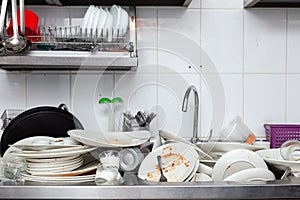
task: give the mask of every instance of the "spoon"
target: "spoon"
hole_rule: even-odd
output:
[[[8,0],[3,0],[2,3],[1,7],[0,22],[0,36],[1,34],[0,43],[0,53],[3,53],[5,51],[3,38],[1,37],[3,37],[3,33],[5,18],[7,7]]]
[[[159,181],[160,182],[167,182],[168,181],[166,177],[164,176],[162,168],[161,157],[159,154],[157,157],[159,169],[161,174]]]
[[[23,37],[19,37],[18,32],[17,12],[16,10],[17,6],[16,4],[16,0],[11,0],[12,8],[12,12],[13,30],[13,36],[5,41],[5,48],[7,51],[14,52],[19,52],[23,50],[26,46],[26,42]]]

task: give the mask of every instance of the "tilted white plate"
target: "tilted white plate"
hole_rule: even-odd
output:
[[[213,152],[228,152],[237,149],[245,149],[255,151],[265,149],[265,147],[257,145],[253,145],[245,143],[235,142],[203,142],[196,145],[208,153]]]
[[[87,145],[101,147],[125,147],[136,146],[140,145],[144,143],[151,137],[151,133],[148,131],[143,130],[143,131],[121,132],[109,132],[103,133],[94,131],[80,130],[79,130],[75,129],[77,130],[73,130],[67,131],[71,138],[72,138]]]
[[[226,178],[235,173],[246,169],[253,168],[261,168],[268,169],[266,164],[262,158],[257,154],[252,151],[244,149],[238,149],[226,153],[217,161],[213,169],[212,175],[212,179],[215,181],[222,181]]]
[[[92,151],[96,149],[96,147],[87,147],[84,149],[76,150],[72,150],[64,152],[60,152],[56,153],[57,152],[51,153],[33,153],[29,154],[23,153],[20,151],[15,151],[9,152],[13,155],[18,157],[29,158],[53,158],[69,156],[78,155],[84,154]]]
[[[160,177],[160,173],[158,165],[157,156],[161,154],[162,160],[162,167],[164,174],[167,178],[169,182],[182,182],[192,173],[195,166],[195,163],[199,161],[197,158],[198,157],[197,153],[193,148],[188,145],[181,143],[172,143],[161,146],[153,151],[147,155],[141,164],[138,173],[138,177],[144,180],[146,180],[158,182]]]

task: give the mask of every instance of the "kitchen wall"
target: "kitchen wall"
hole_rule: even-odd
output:
[[[120,96],[125,100],[123,104],[115,105],[116,117],[120,117],[120,112],[128,109],[135,112],[140,109],[151,110],[158,113],[156,120],[152,123],[151,129],[154,134],[160,127],[187,137],[192,136],[193,112],[193,97],[191,95],[187,114],[181,111],[182,102],[185,91],[189,85],[195,85],[198,89],[201,102],[199,124],[202,136],[206,136],[212,127],[216,136],[223,125],[237,115],[241,116],[258,137],[265,137],[263,124],[268,122],[275,123],[300,123],[300,96],[299,92],[300,78],[299,56],[300,44],[300,9],[243,9],[243,0],[193,0],[189,8],[137,7],[138,46],[139,66],[137,71],[104,73],[98,72],[54,72],[48,73],[36,72],[24,73],[0,71],[0,91],[2,95],[0,106],[0,112],[7,108],[29,108],[41,105],[51,105],[56,106],[62,102],[66,103],[70,109],[82,122],[86,129],[97,130],[108,130],[108,105],[98,105],[97,101],[102,97]],[[79,24],[86,8],[66,9],[51,9],[51,13],[41,8],[33,8],[39,14],[41,24],[71,25]]]

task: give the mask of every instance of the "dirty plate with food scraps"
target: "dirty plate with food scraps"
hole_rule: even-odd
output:
[[[143,131],[121,132],[100,132],[83,130],[79,130],[75,129],[77,130],[71,130],[67,132],[70,136],[70,137],[84,144],[92,146],[103,147],[125,147],[136,146],[140,145],[144,143],[151,137],[151,133],[148,131],[143,130]]]
[[[141,179],[150,181],[159,182],[160,174],[159,167],[157,161],[157,156],[161,154],[162,160],[162,167],[164,175],[167,177],[168,182],[182,182],[189,177],[190,174],[192,173],[196,163],[199,161],[197,152],[193,148],[186,144],[180,143],[171,143],[159,147],[149,154],[143,161],[139,169],[138,173],[138,177]]]

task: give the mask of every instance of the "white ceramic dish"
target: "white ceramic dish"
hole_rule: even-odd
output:
[[[52,163],[54,164],[58,163],[69,162],[69,161],[77,158],[81,156],[78,155],[74,155],[76,156],[59,157],[53,158],[38,158],[26,159],[26,162],[31,162],[29,163],[36,164],[34,163],[39,164],[39,163],[42,164],[48,164]]]
[[[107,38],[109,43],[110,42],[112,41],[112,35],[113,21],[113,17],[111,13],[109,12],[107,8],[104,10],[106,11],[106,15],[105,22],[103,28],[103,36]]]
[[[125,36],[128,30],[129,19],[129,15],[128,14],[124,9],[120,7],[120,15],[119,30],[119,36]]]
[[[79,182],[87,182],[94,181],[95,177],[95,175],[90,175],[74,176],[58,177],[40,176],[36,176],[25,173],[23,173],[22,176],[23,176],[25,180],[29,181],[42,182],[72,182],[70,183]]]
[[[267,169],[263,168],[249,168],[251,169],[246,169],[233,174],[230,176],[224,179],[223,181],[242,182],[250,182],[267,181],[272,181],[276,180],[275,176],[272,172]]]
[[[187,178],[186,178],[184,182],[190,182],[193,178],[197,172],[199,165],[200,165],[199,156],[197,156],[196,159],[195,165],[193,170]]]
[[[168,132],[164,130],[159,130],[159,135],[163,138],[167,140],[173,140],[186,144],[190,146],[196,150],[200,153],[200,158],[207,158],[213,160],[213,158],[209,155],[206,153],[201,149],[187,140],[183,138],[172,133]]]
[[[25,161],[27,167],[32,168],[49,168],[54,167],[67,166],[82,162],[83,160],[83,158],[81,156],[72,160],[69,160],[60,162],[56,162],[40,163],[34,163],[26,161],[26,163]]]
[[[33,175],[43,173],[55,173],[70,172],[75,169],[79,168],[82,165],[83,161],[81,161],[81,162],[73,164],[74,165],[66,166],[57,167],[41,168],[28,168],[27,166],[26,171],[29,173]]]
[[[126,147],[137,146],[142,144],[148,140],[151,136],[151,133],[148,131],[143,131],[121,132],[108,132],[104,133],[92,131],[82,130],[71,130],[67,133],[74,139],[87,145],[95,146],[100,147]]]
[[[262,158],[252,151],[244,149],[238,149],[226,153],[217,161],[213,169],[212,174],[212,179],[215,181],[221,181],[233,174],[240,171],[251,168],[261,168],[268,169],[266,164]]]
[[[92,5],[90,6],[89,7],[85,13],[84,18],[83,16],[83,21],[81,27],[83,32],[85,32],[85,29],[87,29],[91,14],[92,14],[92,8],[93,6]]]
[[[107,14],[106,10],[101,7],[99,9],[99,16],[96,26],[97,31],[98,29],[97,36],[98,37],[100,37],[106,21],[107,15]]]
[[[90,172],[97,169],[97,164],[98,166],[99,162],[93,162],[93,163],[82,166],[79,168],[75,170],[70,172],[66,172],[52,173],[51,172],[49,173],[45,172],[41,173],[36,173],[33,175],[38,176],[43,176],[58,177],[75,176],[76,176]]]
[[[251,145],[246,143],[234,142],[203,142],[196,145],[203,150],[208,153],[213,152],[228,152],[237,149],[245,149],[249,150],[254,151],[265,149],[265,147],[258,145]]]
[[[300,161],[295,161],[283,160],[283,159],[280,153],[280,149],[279,148],[277,149],[270,149],[258,151],[256,153],[261,157],[268,163],[273,165],[283,170],[284,170],[288,167],[290,167],[292,172],[300,172]]]
[[[112,25],[113,33],[113,37],[117,37],[118,35],[118,31],[120,27],[121,10],[121,8],[119,6],[113,5],[110,10],[111,15],[112,13],[113,19],[113,27]]]
[[[98,29],[98,23],[101,19],[100,16],[102,8],[95,7],[93,15],[93,19],[91,27],[92,27],[92,35],[95,39],[96,36],[96,34],[99,30]]]
[[[210,176],[212,175],[213,168],[210,167],[202,163],[199,163],[199,168],[198,166],[197,172],[203,173],[206,174]]]
[[[161,154],[162,160],[162,167],[164,174],[167,178],[169,182],[182,182],[192,173],[195,166],[195,163],[199,161],[197,158],[197,153],[194,149],[187,145],[182,143],[171,143],[173,144],[168,144],[161,146],[147,155],[141,164],[138,173],[138,177],[144,180],[153,181],[158,182],[160,177],[160,172],[158,167],[157,156]]]
[[[95,147],[86,147],[88,148],[77,150],[72,150],[64,152],[54,153],[45,153],[27,154],[23,153],[19,151],[15,151],[9,152],[13,155],[18,157],[27,158],[53,158],[77,155],[79,156],[79,155],[87,153],[92,151],[96,149]]]
[[[88,146],[78,145],[80,146],[69,147],[61,148],[51,149],[36,151],[35,149],[34,151],[30,150],[23,150],[22,152],[25,154],[39,154],[54,153],[58,153],[71,151],[76,150],[86,149],[87,147]]]
[[[211,177],[206,174],[202,173],[196,173],[192,180],[194,182],[200,182],[213,181]]]
[[[38,140],[49,140],[49,141],[54,139],[53,137],[41,136],[34,136],[36,137],[31,137],[23,139],[17,142],[11,146],[6,150],[3,156],[3,160],[9,162],[23,162],[24,160],[23,158],[19,158],[15,156],[10,153],[12,151],[18,151],[19,149],[13,146],[14,145],[31,145],[33,141]]]

